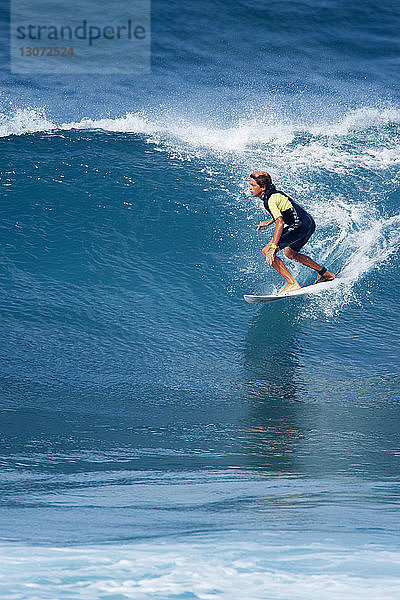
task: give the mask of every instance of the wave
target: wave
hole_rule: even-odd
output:
[[[152,117],[143,112],[129,113],[117,118],[92,119],[84,116],[80,121],[56,123],[48,118],[44,109],[25,108],[16,110],[12,115],[0,114],[0,137],[33,133],[79,130],[101,130],[106,132],[132,133],[153,136],[151,141],[182,145],[188,150],[199,148],[220,153],[236,153],[243,154],[264,148],[267,152],[266,159],[280,147],[282,161],[290,161],[301,167],[313,165],[318,168],[325,168],[338,172],[361,165],[367,168],[384,168],[400,164],[400,152],[398,132],[384,130],[389,126],[400,127],[400,109],[361,109],[351,111],[336,122],[307,124],[287,121],[281,117],[271,114],[257,118],[239,119],[236,125],[224,128],[214,126],[210,123],[198,124],[166,114]],[[358,149],[356,134],[365,133],[372,127],[378,135],[372,136],[365,147]],[[355,148],[343,147],[343,138],[351,136]]]
[[[54,132],[78,130],[100,130],[107,132],[148,135],[151,141],[186,151],[188,157],[193,151],[200,150],[222,154],[250,155],[252,159],[263,162],[273,160],[277,165],[288,162],[300,168],[322,168],[339,173],[361,166],[372,169],[383,169],[400,164],[400,143],[398,132],[400,125],[400,110],[393,108],[381,109],[365,108],[351,111],[335,122],[306,123],[289,121],[280,115],[269,114],[249,119],[240,118],[235,125],[226,128],[215,126],[211,123],[194,123],[174,116],[167,112],[153,117],[143,112],[129,113],[117,118],[92,119],[87,117],[67,123],[56,123],[47,117],[44,109],[26,108],[16,110],[12,115],[0,114],[0,137],[41,132]],[[365,139],[365,135],[371,128],[375,131]],[[261,158],[260,151],[265,151]]]
[[[398,189],[398,167],[400,163],[400,110],[393,108],[366,108],[350,111],[334,122],[300,123],[271,113],[258,118],[243,118],[234,125],[226,128],[208,123],[192,122],[174,117],[168,111],[152,117],[144,112],[128,113],[118,118],[92,119],[85,117],[78,121],[57,124],[47,117],[44,109],[25,108],[7,116],[3,114],[0,121],[0,136],[21,135],[40,132],[58,133],[69,131],[94,131],[142,135],[153,147],[183,161],[200,160],[199,170],[204,172],[214,190],[219,186],[226,195],[226,206],[220,210],[232,209],[232,194],[243,225],[235,226],[228,234],[236,238],[238,280],[243,289],[265,290],[265,267],[258,254],[261,236],[249,230],[250,222],[260,218],[260,205],[249,200],[247,190],[249,173],[256,168],[266,168],[283,189],[301,201],[316,218],[318,229],[308,246],[311,255],[334,270],[340,270],[348,285],[319,300],[324,311],[329,314],[353,298],[354,284],[372,270],[387,262],[400,244],[400,218],[396,202],[391,199]],[[291,265],[296,276],[304,277],[304,269]]]
[[[56,123],[47,117],[45,108],[17,108],[10,113],[0,113],[0,137],[53,130],[88,129],[99,129],[112,132],[139,133],[159,133],[172,135],[193,145],[203,145],[212,148],[236,151],[259,142],[275,140],[279,143],[287,143],[293,140],[296,133],[303,132],[330,137],[347,135],[352,132],[393,124],[400,124],[400,110],[396,108],[363,108],[350,110],[340,118],[314,123],[302,120],[298,122],[283,116],[281,112],[277,114],[270,110],[247,119],[245,115],[238,119],[236,125],[229,127],[214,127],[212,122],[195,124],[166,110],[153,115],[145,111],[129,112],[120,117],[112,118],[92,119],[84,116],[78,121],[63,123]]]

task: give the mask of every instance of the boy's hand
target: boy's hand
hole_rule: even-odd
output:
[[[262,253],[266,260],[269,265],[271,265],[274,260],[276,250],[273,248],[271,248],[271,243],[273,242],[269,242],[262,250]]]
[[[265,256],[266,260],[269,265],[272,265],[275,255],[275,249],[270,247],[268,244],[268,249],[266,252]]]
[[[272,221],[270,220],[271,221],[266,221],[260,222],[258,226],[257,227],[257,231],[258,231],[263,227],[269,226],[270,225]]]

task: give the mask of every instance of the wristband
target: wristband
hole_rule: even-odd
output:
[[[271,242],[270,247],[270,248],[275,249],[279,248],[278,247],[276,244],[272,244]]]

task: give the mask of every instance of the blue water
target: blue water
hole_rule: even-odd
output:
[[[399,204],[400,125],[398,7],[390,2],[272,1],[152,3],[152,71],[149,75],[20,76],[1,63],[1,277],[0,599],[219,600],[395,600],[400,596],[399,499],[400,436],[399,429]],[[314,214],[318,229],[306,248],[316,260],[341,273],[343,284],[320,295],[258,307],[245,304],[242,294],[279,289],[281,279],[266,266],[260,251],[270,234],[255,228],[265,213],[248,193],[248,174],[256,168],[268,169],[276,182]],[[290,264],[302,285],[314,280],[307,268]],[[8,15],[3,13],[0,31],[7,55]]]

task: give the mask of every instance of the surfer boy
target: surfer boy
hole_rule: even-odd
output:
[[[299,252],[308,241],[315,230],[315,223],[311,215],[282,191],[278,191],[273,183],[270,175],[263,171],[255,171],[250,176],[250,189],[252,196],[260,198],[263,202],[265,208],[272,218],[267,221],[260,222],[256,231],[275,223],[275,229],[271,241],[261,250],[268,264],[284,277],[286,284],[279,294],[294,291],[301,287],[285,266],[283,262],[276,254],[283,249],[288,258],[296,261],[318,272],[319,281],[327,281],[335,279],[335,275],[306,255]]]

